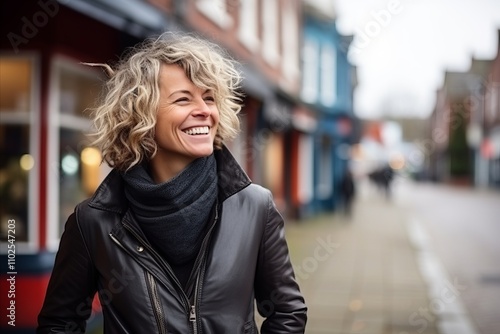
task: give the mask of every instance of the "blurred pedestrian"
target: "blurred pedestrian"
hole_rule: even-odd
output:
[[[352,203],[355,196],[355,186],[352,173],[348,168],[346,170],[340,184],[341,196],[342,208],[344,213],[349,216],[352,214]]]
[[[254,333],[258,331],[254,317],[254,297],[263,318],[262,333],[305,333],[306,307],[295,279],[284,234],[282,217],[276,208],[269,191],[252,183],[225,146],[225,141],[235,137],[239,129],[238,113],[241,108],[240,84],[241,78],[233,60],[214,44],[189,35],[165,34],[159,38],[149,39],[131,51],[115,70],[104,64],[110,73],[103,102],[95,111],[97,138],[95,144],[101,148],[104,159],[113,169],[91,198],[79,204],[66,223],[42,310],[39,315],[37,333],[83,333],[90,315],[93,296],[97,292],[101,301],[105,333]]]
[[[394,177],[394,171],[389,165],[385,165],[369,173],[369,178],[376,186],[385,196],[387,198],[391,198],[391,187]]]

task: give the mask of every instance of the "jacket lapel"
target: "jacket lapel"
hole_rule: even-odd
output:
[[[169,269],[165,268],[165,264],[160,262],[157,258],[158,258],[151,246],[138,226],[138,225],[129,209],[125,214],[120,223],[117,223],[113,228],[110,234],[110,237],[117,246],[127,253],[142,267],[156,278],[158,282],[166,287],[180,301],[182,300],[176,291],[171,279],[168,273]]]

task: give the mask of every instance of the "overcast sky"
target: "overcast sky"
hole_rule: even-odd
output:
[[[432,110],[435,100],[435,92],[442,84],[445,70],[466,71],[470,64],[471,57],[482,59],[493,59],[497,51],[497,31],[500,27],[500,0],[334,0],[337,13],[337,28],[341,34],[354,35],[349,54],[351,62],[357,66],[359,84],[355,92],[354,103],[355,113],[361,118],[377,118],[386,114],[427,117]]]

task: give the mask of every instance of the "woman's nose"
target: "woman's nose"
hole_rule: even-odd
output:
[[[197,107],[194,111],[193,114],[194,116],[198,116],[209,117],[211,114],[211,109],[204,100],[205,99],[200,99],[198,103],[197,102]]]

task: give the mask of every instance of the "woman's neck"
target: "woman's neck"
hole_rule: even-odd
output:
[[[166,156],[163,154],[158,154],[150,161],[149,166],[150,172],[154,182],[157,184],[166,182],[170,180],[177,175],[188,166],[191,162],[195,160],[194,158],[186,158],[188,157],[177,158],[170,156]]]

